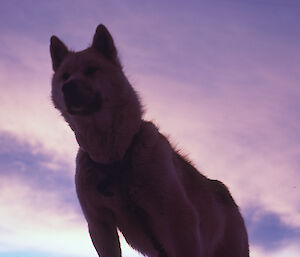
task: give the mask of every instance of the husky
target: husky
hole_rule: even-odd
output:
[[[99,257],[121,257],[121,251],[118,230],[122,233],[129,245],[144,255],[151,257],[245,257],[249,256],[247,233],[243,219],[238,208],[226,186],[219,181],[209,179],[200,173],[194,166],[172,147],[168,140],[153,123],[143,119],[143,113],[139,97],[124,74],[112,36],[104,25],[100,24],[96,29],[91,46],[80,52],[70,51],[62,41],[55,36],[51,36],[50,49],[54,74],[52,80],[52,98],[54,106],[58,109],[74,133],[79,146],[76,162],[75,182],[77,195],[84,215],[87,221],[91,239]]]

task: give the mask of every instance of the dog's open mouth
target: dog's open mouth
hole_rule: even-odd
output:
[[[101,105],[101,101],[100,96],[96,95],[92,101],[88,103],[85,103],[79,106],[73,105],[67,105],[67,110],[70,114],[75,115],[88,115],[96,112],[100,109]]]
[[[96,93],[92,91],[89,87],[85,86],[83,86],[75,82],[70,82],[66,84],[65,84],[62,89],[65,103],[67,108],[68,113],[69,113],[73,115],[88,115],[97,112],[101,107],[101,98],[99,93]]]

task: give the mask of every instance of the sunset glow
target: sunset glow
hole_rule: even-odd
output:
[[[191,159],[197,168],[210,178],[221,180],[228,186],[246,221],[250,242],[251,257],[300,257],[300,134],[300,15],[300,3],[295,0],[275,0],[239,1],[235,0],[189,1],[108,1],[84,0],[22,1],[13,0],[0,2],[0,86],[3,91],[0,96],[0,257],[68,257],[97,257],[88,234],[87,225],[77,201],[73,179],[77,144],[72,132],[51,102],[50,91],[52,72],[49,50],[49,40],[52,34],[56,35],[74,50],[82,50],[90,44],[97,25],[101,23],[105,24],[115,39],[125,71],[132,85],[138,92],[146,110],[145,118],[154,121],[165,135],[169,136],[172,143]],[[132,250],[122,238],[123,256],[136,257],[140,255]]]

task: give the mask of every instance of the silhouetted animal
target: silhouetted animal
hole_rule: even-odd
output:
[[[121,252],[117,228],[121,231],[128,243],[134,248],[150,257],[245,257],[249,256],[247,234],[244,223],[238,208],[225,185],[218,181],[209,179],[200,173],[174,149],[154,124],[143,120],[140,102],[135,92],[123,72],[113,40],[105,26],[99,25],[94,36],[92,46],[80,52],[72,52],[56,37],[52,36],[50,49],[54,73],[52,81],[52,97],[55,107],[59,110],[74,132],[80,148],[77,156],[76,185],[78,197],[89,227],[91,238],[99,255],[103,257],[121,257]]]

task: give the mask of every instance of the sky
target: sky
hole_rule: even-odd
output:
[[[133,86],[138,92],[146,110],[145,119],[154,121],[173,144],[189,157],[200,171],[210,178],[221,180],[229,187],[245,219],[249,236],[251,257],[300,257],[300,251],[300,100],[300,14],[300,3],[296,0],[207,0],[190,1],[84,0],[19,1],[11,0],[0,3],[0,123],[0,257],[97,257],[89,238],[87,227],[75,194],[74,179],[75,160],[77,144],[72,132],[51,102],[50,93],[52,72],[49,51],[49,38],[55,34],[73,50],[82,50],[90,44],[97,25],[102,23],[109,29],[116,43],[126,75]],[[121,236],[124,257],[141,256],[129,247]]]

